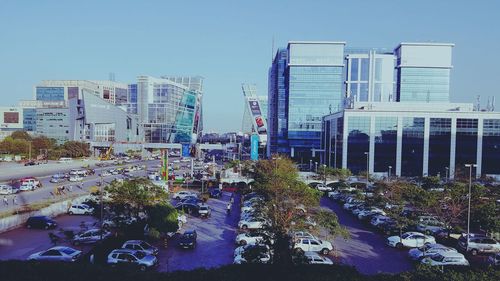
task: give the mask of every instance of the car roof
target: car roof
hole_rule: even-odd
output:
[[[29,219],[51,219],[46,216],[31,216],[33,217],[29,217]]]
[[[117,249],[113,250],[110,254],[115,253],[128,253],[133,254],[137,252],[137,250],[127,249]]]
[[[186,234],[191,234],[196,232],[196,230],[192,229],[188,230],[187,230],[183,233]]]
[[[145,242],[141,240],[129,240],[123,243],[125,244],[129,244],[140,243]]]
[[[416,235],[414,234],[419,235],[424,235],[424,234],[419,232],[415,232],[409,231],[411,232],[406,232],[403,234]]]
[[[452,251],[444,251],[446,252],[441,252],[438,254],[444,257],[463,257],[464,259],[464,255],[460,253]]]
[[[56,247],[52,247],[47,250],[61,250],[70,249],[74,251],[80,251],[75,249],[74,249],[70,247],[64,246],[54,246]]]

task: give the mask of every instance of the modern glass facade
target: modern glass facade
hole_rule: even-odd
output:
[[[500,159],[500,119],[484,119],[483,122],[482,152],[482,170],[483,174],[500,174],[500,166],[498,162]]]
[[[413,117],[403,117],[402,140],[401,170],[401,176],[421,176],[423,171],[423,160],[424,138],[424,126],[425,122],[424,118]]]
[[[374,148],[374,172],[386,172],[389,170],[389,166],[394,170],[396,166],[397,128],[397,124],[398,122],[397,117],[375,117]]]
[[[407,67],[409,68],[398,68],[398,82],[399,80],[397,91],[398,97],[398,101],[403,102],[449,102],[449,91],[450,69],[432,68],[419,68],[417,67],[413,68]]]
[[[370,117],[358,117],[352,116],[347,119],[348,128],[347,147],[347,168],[356,174],[362,171],[367,171],[367,155],[365,155],[365,152],[369,152],[370,138]]]
[[[23,108],[23,129],[26,131],[32,131],[30,132],[36,131],[36,120],[37,118],[36,113],[36,109],[34,108]]]
[[[36,111],[37,115],[36,126],[36,133],[56,140],[59,145],[69,140],[69,108],[38,108]]]
[[[471,119],[459,118],[457,120],[456,143],[456,152],[455,163],[456,171],[464,170],[464,164],[476,164],[477,160],[477,153],[478,131],[478,119]]]
[[[127,112],[131,114],[137,114],[137,84],[129,84],[128,87],[128,97]]]
[[[36,100],[47,101],[63,101],[65,100],[64,91],[64,87],[36,87]]]
[[[450,160],[451,138],[451,126],[452,122],[450,118],[430,118],[429,141],[428,171],[428,176],[446,176],[449,170],[445,169],[450,167]]]

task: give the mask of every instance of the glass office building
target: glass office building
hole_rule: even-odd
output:
[[[476,176],[487,175],[500,176],[500,169],[497,163],[500,156],[500,113],[488,111],[473,111],[473,104],[445,103],[376,103],[361,102],[353,104],[352,108],[347,108],[342,111],[323,117],[323,132],[321,142],[322,154],[320,162],[332,167],[351,169],[355,174],[367,170],[373,175],[382,177],[387,176],[390,170],[393,175],[410,177],[421,176],[448,176],[452,178],[465,171],[465,164],[477,164]],[[368,158],[364,153],[368,151]]]
[[[452,49],[455,44],[431,43],[401,43],[394,51],[397,61],[396,65],[397,75],[397,101],[402,102],[449,102],[449,94],[450,74],[452,67]]]
[[[41,86],[43,87],[36,87],[35,90],[35,98],[36,100],[45,101],[63,101],[67,99],[67,94],[65,97],[65,94],[64,87],[45,87]]]
[[[36,125],[36,134],[45,136],[56,140],[57,144],[62,144],[70,139],[69,129],[70,130],[69,108],[37,108],[36,111],[37,116]]]
[[[199,91],[201,83],[193,84],[194,88],[192,89],[185,85],[177,83],[169,79],[160,78],[156,78],[148,76],[139,76],[137,83],[137,100],[138,102],[137,111],[141,128],[141,135],[146,143],[195,143],[201,131],[200,126],[202,92]]]

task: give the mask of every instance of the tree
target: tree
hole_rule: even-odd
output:
[[[32,139],[30,135],[25,131],[15,131],[11,134],[11,138],[17,140],[21,140],[30,141]]]
[[[105,187],[105,191],[110,200],[111,208],[117,213],[137,217],[141,211],[144,211],[146,207],[149,207],[165,203],[168,198],[168,195],[164,188],[154,185],[149,179],[141,178],[124,181],[117,181],[115,180]]]
[[[63,149],[67,151],[69,157],[85,157],[90,155],[90,148],[88,143],[75,141],[66,141],[62,146]]]
[[[147,220],[150,227],[155,229],[162,233],[173,232],[178,231],[178,211],[169,204],[165,203],[160,203],[155,205],[146,207],[146,212],[148,216]]]
[[[337,235],[345,232],[333,215],[328,217],[322,212],[313,212],[319,205],[319,200],[321,195],[319,191],[310,188],[303,182],[299,178],[296,166],[291,160],[283,156],[274,155],[272,160],[261,160],[256,163],[254,173],[255,187],[257,191],[265,195],[267,199],[263,210],[270,222],[271,226],[271,230],[274,234],[275,262],[280,263],[287,263],[291,262],[291,252],[289,246],[289,232],[303,226],[311,219],[318,221],[316,217],[320,218],[321,226],[326,226],[332,235]]]
[[[422,188],[424,188],[426,190],[437,188],[441,187],[440,180],[440,178],[436,176],[430,176],[428,177],[424,177],[422,180]]]

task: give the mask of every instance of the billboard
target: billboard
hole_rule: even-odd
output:
[[[254,127],[255,131],[260,135],[267,135],[267,128],[265,119],[262,115],[259,102],[258,100],[253,98],[249,98],[248,101],[249,108],[251,113]]]
[[[19,123],[19,112],[4,112],[4,120],[3,122],[7,124],[15,124]]]
[[[188,142],[187,144],[182,144],[182,157],[190,157],[190,154],[191,146]]]
[[[251,137],[251,153],[250,151],[251,160],[255,160],[254,161],[258,160],[258,155],[259,141],[259,137],[257,134],[253,134]]]

